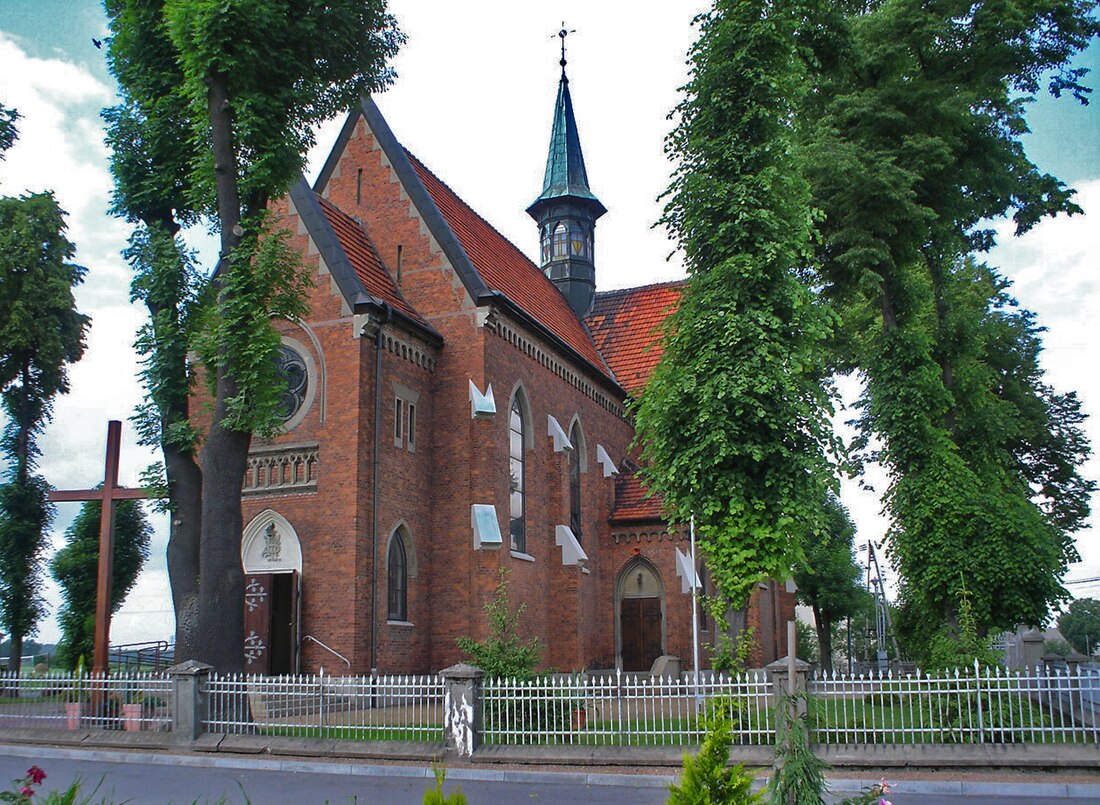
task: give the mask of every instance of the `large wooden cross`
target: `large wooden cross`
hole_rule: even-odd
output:
[[[53,502],[84,501],[98,500],[102,502],[100,525],[93,665],[92,670],[94,674],[106,675],[109,670],[109,641],[111,610],[111,592],[115,515],[115,501],[143,499],[153,497],[143,490],[118,487],[118,479],[121,427],[121,421],[111,420],[108,424],[104,481],[101,489],[73,490],[54,490],[49,492],[49,500]]]

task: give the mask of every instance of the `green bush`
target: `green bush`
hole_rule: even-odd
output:
[[[467,801],[465,796],[460,790],[456,789],[448,796],[444,796],[443,789],[446,773],[445,767],[433,765],[433,773],[435,777],[435,787],[426,791],[423,800],[423,805],[466,805]]]
[[[685,755],[680,783],[671,785],[668,805],[751,805],[762,801],[763,793],[752,793],[751,788],[754,776],[740,764],[732,767],[728,765],[732,738],[732,728],[728,707],[719,705],[711,708],[710,712],[705,718],[707,732],[699,754],[695,756]]]

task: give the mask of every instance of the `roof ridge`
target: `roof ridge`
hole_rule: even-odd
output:
[[[505,235],[486,219],[470,204],[436,173],[406,147],[401,145],[408,157],[416,162],[457,199],[480,221],[496,234],[514,250],[541,276],[545,276],[535,263]]]
[[[685,285],[689,279],[685,277],[680,279],[657,282],[623,288],[610,289],[596,292],[597,297],[605,297],[617,294],[623,294],[651,288],[660,288]]]

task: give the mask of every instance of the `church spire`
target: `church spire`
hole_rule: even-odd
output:
[[[561,74],[554,112],[551,137],[542,193],[526,210],[539,225],[542,269],[566,297],[577,315],[583,318],[590,310],[595,295],[594,242],[595,221],[607,211],[590,189],[566,75],[565,38],[569,32],[563,27],[558,35],[562,39]]]

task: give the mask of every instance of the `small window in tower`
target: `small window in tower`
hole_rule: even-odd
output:
[[[566,226],[562,223],[558,223],[554,229],[553,240],[553,259],[563,259],[568,257],[568,242],[569,238]]]
[[[410,451],[415,451],[416,415],[416,405],[410,401],[407,406],[408,410],[407,435],[407,446]]]
[[[572,255],[586,258],[588,257],[587,240],[586,234],[580,224],[573,224],[570,228],[570,245]]]
[[[546,225],[542,228],[540,241],[541,249],[541,263],[545,265],[546,263],[550,262],[552,250],[551,239],[551,229],[549,225]]]

